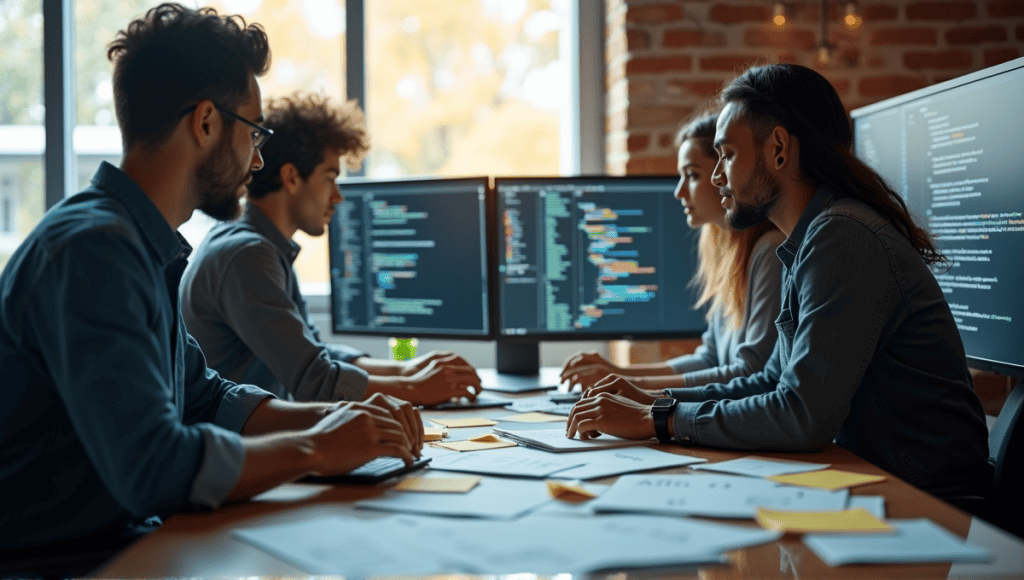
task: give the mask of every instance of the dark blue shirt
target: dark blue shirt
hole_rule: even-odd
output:
[[[55,205],[23,242],[0,275],[0,373],[3,404],[0,410],[0,545],[12,549],[105,531],[154,515],[164,515],[189,507],[215,507],[223,501],[241,475],[244,453],[239,432],[259,402],[271,395],[255,387],[230,383],[208,369],[198,345],[186,332],[178,310],[177,287],[190,249],[136,183],[114,166],[103,163],[88,189]]]
[[[672,417],[679,441],[735,449],[803,451],[817,450],[831,440],[920,488],[941,496],[983,492],[987,477],[988,444],[986,422],[967,367],[963,345],[949,307],[933,274],[906,237],[866,203],[822,189],[817,192],[777,254],[784,264],[777,344],[763,371],[722,384],[668,391],[681,402]]]

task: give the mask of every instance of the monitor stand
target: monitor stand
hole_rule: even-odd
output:
[[[496,346],[496,367],[498,373],[520,375],[535,375],[539,373],[539,342],[534,341],[520,342],[509,342],[497,341]]]

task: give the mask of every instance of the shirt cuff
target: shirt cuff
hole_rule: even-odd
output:
[[[269,397],[276,397],[272,394],[254,385],[244,384],[237,384],[227,390],[218,407],[213,424],[236,433],[240,433],[254,410],[263,400]]]
[[[665,389],[666,394],[682,403],[693,402],[701,402],[707,399],[704,395],[705,387],[691,387],[689,388],[673,388]]]
[[[245,452],[240,435],[209,424],[202,432],[204,442],[202,463],[193,483],[189,499],[191,503],[211,508],[217,508],[236,486],[243,469]]]
[[[334,395],[334,400],[359,401],[363,399],[368,387],[369,377],[369,373],[365,370],[352,364],[340,363],[342,367],[338,383]]]
[[[680,403],[676,407],[673,413],[672,418],[675,434],[676,441],[685,445],[699,445],[694,427],[698,410],[701,405],[698,403]]]

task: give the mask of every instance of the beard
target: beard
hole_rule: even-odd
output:
[[[220,221],[236,220],[241,214],[240,198],[237,193],[244,185],[249,176],[248,172],[242,169],[231,149],[231,131],[225,131],[217,146],[195,171],[195,179],[198,196],[198,209],[207,215]]]
[[[763,156],[758,155],[752,177],[742,191],[749,194],[753,201],[749,204],[743,204],[733,195],[735,209],[727,212],[726,221],[731,228],[738,231],[744,230],[768,221],[770,213],[778,202],[781,196],[781,186],[777,178],[768,172]],[[725,194],[732,194],[729,188],[725,188]]]

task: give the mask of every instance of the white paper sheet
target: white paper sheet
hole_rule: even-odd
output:
[[[830,464],[811,463],[792,461],[784,461],[751,456],[722,462],[710,463],[692,467],[697,470],[713,471],[755,477],[767,477],[778,475],[815,471],[828,468]]]
[[[430,465],[430,469],[439,470],[536,478],[540,478],[584,464],[584,460],[576,455],[567,456],[557,455],[534,449],[523,447],[510,448],[491,450],[486,452],[449,455],[433,459]]]
[[[896,533],[862,534],[807,534],[802,541],[830,566],[860,563],[876,563],[880,564],[901,563],[967,562],[990,561],[993,555],[988,549],[965,543],[962,539],[927,519],[888,520],[896,529]]]
[[[464,494],[448,494],[414,493],[389,490],[379,497],[355,502],[356,508],[418,514],[508,519],[517,517],[537,507],[550,499],[546,486],[542,481],[532,480],[485,477],[476,487]]]
[[[584,465],[555,473],[552,477],[558,479],[591,479],[649,470],[690,465],[705,462],[705,459],[661,451],[655,448],[638,447],[626,449],[609,449],[590,452],[585,455],[575,454],[571,456],[587,463]]]
[[[846,509],[848,490],[829,492],[824,490],[777,485],[771,481],[738,476],[716,475],[624,475],[617,480],[609,490],[593,502],[593,509],[598,512],[623,512],[692,515],[731,518],[754,518],[758,506],[793,511],[836,511]]]
[[[338,516],[309,519],[302,522],[238,530],[236,536],[310,573],[342,575],[350,577],[443,573],[504,574],[527,572],[548,575],[563,573],[581,574],[597,569],[689,564],[722,561],[721,553],[773,541],[781,535],[777,532],[688,519],[653,516],[594,516],[583,525],[578,518],[551,516],[528,516],[513,522],[423,517],[402,515],[369,520]]]
[[[523,444],[552,452],[587,451],[591,450],[649,445],[655,442],[651,440],[628,440],[605,435],[593,440],[570,439],[565,436],[565,428],[524,430],[520,429],[510,429],[494,427],[493,432]]]

